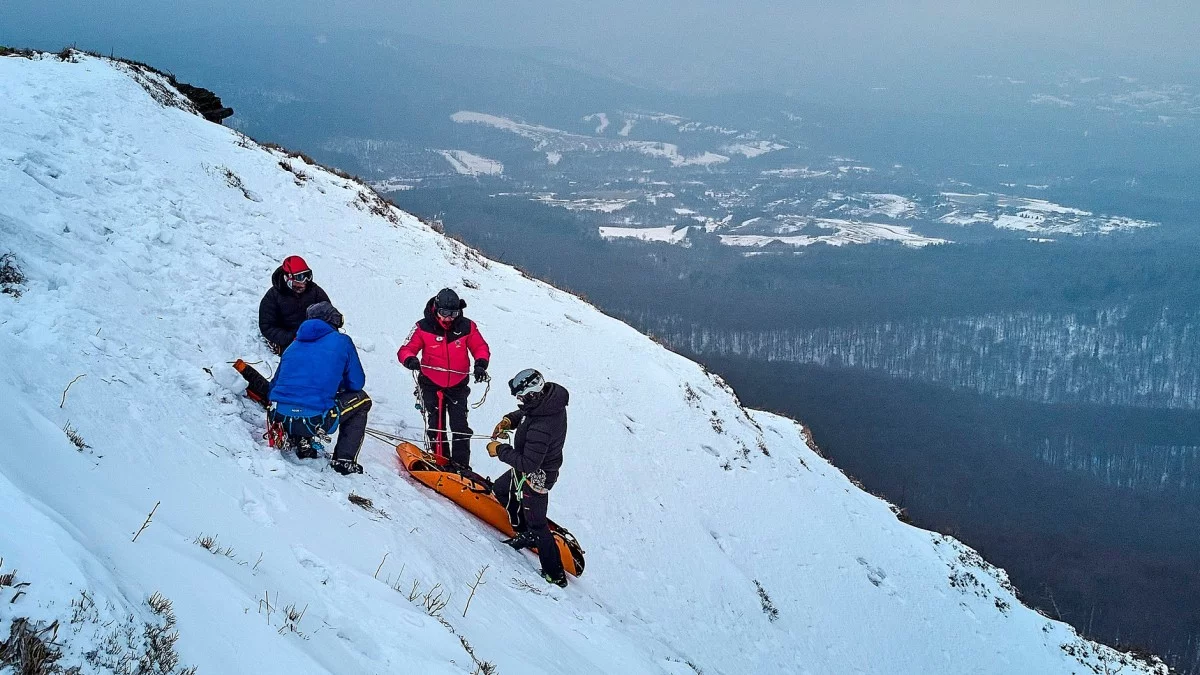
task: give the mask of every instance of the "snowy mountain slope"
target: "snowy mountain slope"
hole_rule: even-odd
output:
[[[0,588],[0,640],[16,617],[61,622],[57,635],[66,663],[99,673],[115,630],[160,621],[145,599],[158,591],[173,601],[181,660],[205,673],[483,673],[465,647],[503,673],[1089,673],[1125,660],[1123,655],[1078,639],[1070,628],[1020,606],[1000,573],[955,541],[901,524],[886,503],[861,491],[812,451],[793,421],[744,409],[718,379],[581,301],[478,255],[384,203],[361,185],[257,144],[149,96],[162,81],[106,60],[80,56],[70,63],[50,57],[0,59],[0,253],[13,251],[26,276],[20,299],[0,294],[0,514],[0,569],[29,586]],[[588,570],[565,591],[542,584],[533,559],[497,543],[497,534],[399,474],[391,448],[369,440],[362,453],[365,476],[341,477],[316,462],[288,461],[262,443],[262,414],[240,397],[240,380],[226,363],[237,356],[276,363],[256,338],[256,305],[281,257],[303,253],[344,316],[364,359],[374,427],[416,437],[411,378],[393,356],[427,298],[444,284],[458,287],[491,344],[497,385],[471,420],[482,431],[512,407],[500,379],[534,365],[572,393],[566,461],[550,515],[574,531],[588,552]],[[438,619],[420,603],[433,584],[452,595]],[[502,467],[476,446],[476,468],[495,477]],[[486,564],[484,580],[463,617],[469,584]],[[67,422],[90,447],[77,449],[62,431]],[[372,500],[368,510],[347,501],[350,492]],[[1130,664],[1122,672],[1157,672],[1150,665]],[[150,525],[131,541],[156,503]]]

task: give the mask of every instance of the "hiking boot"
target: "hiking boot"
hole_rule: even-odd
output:
[[[361,474],[365,471],[362,466],[353,460],[345,459],[333,459],[330,463],[331,468],[338,473],[342,475]]]
[[[567,588],[568,583],[565,571],[558,572],[557,575],[553,575],[543,570],[540,571],[543,579],[549,583],[556,585],[562,588]]]
[[[526,531],[517,534],[516,536],[503,540],[503,542],[518,551],[530,547],[536,546],[537,542],[535,537],[530,531]]]
[[[307,437],[294,438],[295,455],[300,459],[311,459],[319,457],[320,453],[318,448],[321,447],[318,443],[314,443],[312,438]],[[315,444],[319,447],[314,447]]]

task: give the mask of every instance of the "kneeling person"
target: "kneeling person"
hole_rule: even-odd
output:
[[[549,582],[565,588],[567,581],[558,547],[550,530],[547,517],[549,493],[557,481],[562,463],[567,424],[568,391],[560,385],[546,381],[536,369],[524,369],[509,381],[510,392],[518,399],[519,409],[504,416],[494,430],[493,439],[506,434],[514,428],[513,445],[494,440],[487,445],[488,453],[511,466],[493,485],[493,491],[508,512],[511,524],[518,535],[505,542],[516,548],[537,547],[543,576]]]
[[[322,302],[331,302],[326,293],[313,279],[313,273],[302,257],[294,255],[286,258],[271,276],[272,285],[260,301],[259,312],[259,326],[262,335],[274,353],[281,354],[295,339],[298,328],[307,319],[306,312],[309,307]]]
[[[365,377],[353,340],[338,331],[343,324],[343,317],[329,302],[322,302],[308,307],[307,318],[298,328],[295,340],[284,352],[270,391],[269,421],[282,425],[289,436],[298,439],[297,455],[306,458],[317,457],[317,451],[311,447],[312,437],[340,430],[331,463],[332,468],[340,474],[363,473],[357,459],[364,438],[371,401],[364,391]]]

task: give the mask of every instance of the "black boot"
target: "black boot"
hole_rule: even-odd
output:
[[[361,474],[365,471],[362,466],[353,460],[345,459],[333,459],[330,463],[331,468],[338,473],[342,475]]]
[[[519,551],[520,550],[537,545],[536,537],[529,531],[519,533],[514,537],[503,540],[504,543]]]
[[[312,459],[319,457],[319,450],[313,447],[313,439],[308,437],[300,437],[294,439],[295,454],[300,459]]]
[[[555,576],[541,569],[541,574],[544,580],[563,588],[567,587],[568,583],[565,571],[559,571]]]

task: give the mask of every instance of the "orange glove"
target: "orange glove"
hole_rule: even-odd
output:
[[[487,450],[488,454],[492,457],[496,457],[498,453],[498,449],[502,443],[499,441],[492,441],[487,444]]]
[[[508,437],[508,432],[511,428],[511,420],[505,415],[495,427],[491,436],[492,440],[501,437]]]

